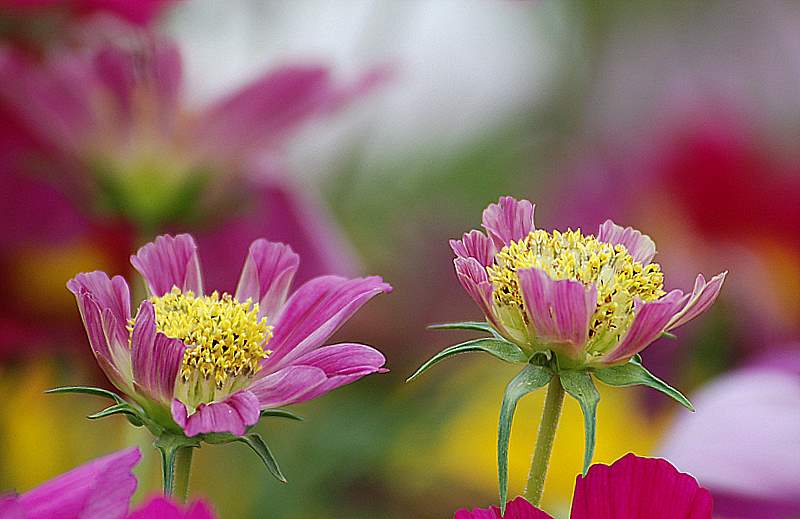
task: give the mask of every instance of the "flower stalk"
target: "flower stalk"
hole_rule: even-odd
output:
[[[182,447],[177,449],[175,456],[174,479],[174,492],[173,496],[181,503],[186,503],[188,496],[190,474],[193,456],[194,447]]]
[[[553,448],[556,433],[562,411],[565,392],[559,377],[555,375],[549,383],[541,422],[539,428],[536,444],[524,497],[535,506],[539,506],[542,496],[546,477]]]

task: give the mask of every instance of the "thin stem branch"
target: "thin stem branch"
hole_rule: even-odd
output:
[[[539,506],[542,496],[547,472],[552,452],[555,436],[562,410],[565,393],[559,377],[556,373],[549,384],[542,418],[539,428],[535,449],[529,474],[525,497],[534,506]]]

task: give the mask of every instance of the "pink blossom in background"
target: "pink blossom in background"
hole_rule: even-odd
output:
[[[79,16],[97,13],[108,13],[118,17],[130,23],[142,26],[148,26],[168,5],[176,3],[176,0],[138,0],[134,1],[126,0],[1,0],[0,5],[0,13],[33,16],[41,16],[62,13],[72,16]]]
[[[691,396],[698,410],[695,414],[678,416],[668,431],[660,449],[661,454],[693,473],[702,484],[713,491],[720,516],[733,519],[791,519],[800,515],[800,490],[797,483],[800,479],[800,356],[796,346],[773,350],[772,353],[742,369],[724,375],[712,381]]]
[[[586,476],[577,476],[570,519],[708,519],[712,518],[713,502],[712,497],[708,490],[701,488],[692,476],[680,472],[666,460],[640,457],[630,453],[609,466],[601,464],[592,465]],[[453,519],[546,519],[552,517],[530,504],[522,496],[510,502],[503,517],[497,507],[469,511],[465,509],[457,511]]]
[[[175,236],[162,236],[142,247],[130,261],[146,282],[149,296],[132,315],[129,286],[121,276],[110,278],[102,271],[79,274],[67,284],[70,291],[75,295],[94,356],[111,382],[143,408],[147,414],[167,430],[181,430],[189,437],[207,433],[227,432],[240,437],[259,420],[261,410],[307,401],[372,373],[384,372],[385,356],[370,346],[354,343],[323,346],[324,342],[366,302],[379,293],[392,291],[379,277],[349,279],[330,275],[313,278],[291,293],[290,288],[299,266],[299,257],[285,244],[256,240],[250,247],[234,294],[206,292],[195,241],[186,234]]]

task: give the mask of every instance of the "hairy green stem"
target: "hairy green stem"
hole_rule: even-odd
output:
[[[538,435],[525,493],[525,498],[535,506],[539,506],[542,496],[547,472],[552,452],[555,436],[562,410],[565,393],[559,377],[556,373],[549,384],[542,418],[539,428]]]
[[[188,496],[190,474],[194,447],[182,447],[177,449],[175,462],[174,483],[174,496],[181,502],[185,503]]]

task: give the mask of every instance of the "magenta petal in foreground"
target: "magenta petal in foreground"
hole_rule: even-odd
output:
[[[297,365],[287,367],[266,376],[253,383],[249,389],[258,399],[262,408],[274,408],[307,400],[313,397],[315,390],[327,382],[327,374],[321,369],[314,366],[307,366]]]
[[[14,515],[6,515],[6,512],[16,513],[19,519],[122,519],[126,517],[130,501],[138,483],[131,471],[141,458],[138,448],[131,448],[99,458],[63,474],[16,498],[0,499],[0,509],[3,513],[2,517],[16,518]]]
[[[387,372],[388,370],[384,368],[385,358],[382,353],[367,345],[349,343],[326,346],[313,351],[297,360],[298,365],[315,367],[324,370],[327,380],[312,391],[303,399],[310,399],[328,392],[336,388],[350,383],[370,374]]]
[[[450,240],[450,244],[451,248],[457,257],[468,258],[472,257],[485,267],[491,265],[494,261],[494,256],[496,252],[494,244],[488,236],[477,230],[473,230],[464,234],[462,240]]]
[[[506,509],[505,515],[501,516],[500,510],[496,507],[484,509],[476,509],[472,511],[465,509],[461,509],[455,513],[454,519],[553,519],[550,515],[542,511],[535,507],[522,497],[519,497],[509,502]]]
[[[510,243],[521,239],[534,229],[534,205],[526,199],[518,201],[512,197],[506,196],[500,198],[497,204],[490,204],[483,212],[482,224],[498,249]]]
[[[199,405],[195,412],[189,415],[186,406],[178,400],[173,400],[171,410],[173,419],[183,429],[186,436],[190,437],[206,433],[230,433],[237,436],[242,436],[248,428],[258,421],[260,414],[259,401],[251,391],[241,391],[229,397],[225,401]]]
[[[629,454],[609,466],[600,464],[592,465],[586,477],[578,476],[572,507],[571,519],[711,519],[713,504],[711,494],[705,489],[700,487],[695,479],[689,475],[681,473],[664,459],[642,458]]]
[[[650,263],[656,252],[655,244],[650,237],[631,227],[622,227],[607,219],[600,227],[597,236],[598,240],[604,242],[614,245],[623,245],[634,259],[634,260],[646,265]]]
[[[197,501],[192,504],[186,509],[178,505],[166,497],[160,496],[152,499],[144,506],[130,514],[127,519],[215,519],[215,516],[210,507],[202,501]]]
[[[139,249],[136,255],[131,256],[131,262],[135,269],[143,276],[151,293],[157,296],[163,295],[171,290],[174,286],[183,291],[191,291],[196,295],[202,294],[203,290],[201,274],[196,245],[193,238],[187,233],[175,236],[164,235],[157,237],[155,241],[147,244]]]
[[[137,389],[141,391],[153,399],[168,405],[171,401],[176,379],[181,365],[186,347],[182,340],[166,337],[163,333],[156,333],[155,313],[151,301],[144,301],[140,306],[131,337],[131,354],[133,379]]]
[[[250,246],[235,294],[235,298],[239,301],[245,301],[249,298],[255,303],[259,303],[259,314],[266,316],[273,321],[275,317],[274,313],[284,304],[291,284],[299,265],[299,256],[286,244],[270,242],[260,239],[253,242]]]
[[[726,276],[728,272],[724,272],[713,277],[710,281],[706,282],[703,274],[698,274],[693,290],[688,299],[684,307],[673,317],[666,329],[674,329],[688,322],[707,310],[712,305],[719,293]]]

